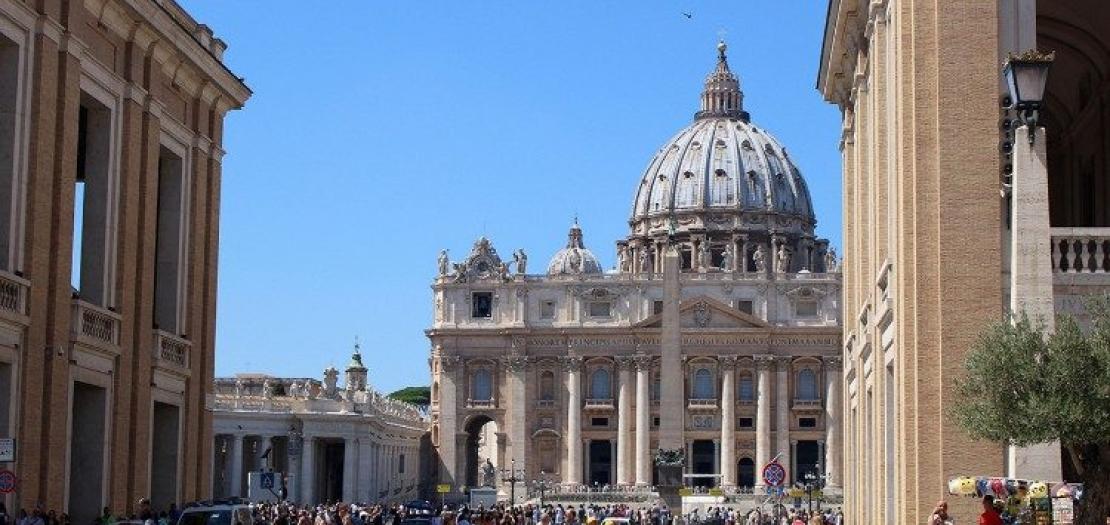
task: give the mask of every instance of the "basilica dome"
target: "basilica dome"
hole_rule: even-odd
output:
[[[783,145],[773,136],[750,121],[749,115],[743,108],[743,96],[738,79],[729,69],[724,42],[718,44],[718,60],[715,70],[707,76],[701,99],[701,109],[695,115],[694,122],[678,132],[661,147],[649,163],[637,187],[630,222],[633,236],[717,230],[736,232],[755,228],[812,235],[815,219],[810,195],[805,181]]]
[[[597,258],[590,250],[586,249],[583,243],[582,231],[578,224],[576,219],[569,232],[567,245],[556,253],[549,263],[547,273],[551,275],[564,275],[597,274],[602,273],[602,268]]]

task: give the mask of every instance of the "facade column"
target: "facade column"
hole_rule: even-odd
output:
[[[304,504],[312,505],[316,504],[315,495],[316,470],[315,465],[316,440],[314,436],[304,436],[302,448],[302,468],[300,484],[300,502]]]
[[[349,438],[344,438],[344,445],[343,471],[342,492],[343,501],[355,501],[356,492],[358,442],[357,439]]]
[[[734,486],[736,482],[735,431],[736,418],[735,413],[735,368],[737,361],[736,356],[726,356],[719,359],[722,372],[722,383],[720,400],[721,408],[721,424],[719,468],[721,486]]]
[[[789,390],[789,372],[791,361],[791,357],[776,357],[777,371],[776,385],[777,389],[776,401],[777,407],[776,438],[776,454],[783,454],[779,461],[784,465],[789,466],[793,464],[793,454],[791,449],[790,430],[790,416],[792,399]],[[788,479],[793,479],[795,472],[791,470],[788,474]]]
[[[359,445],[357,485],[355,491],[356,495],[354,501],[374,501],[371,497],[371,468],[373,456],[372,449],[372,444],[369,437],[363,437],[358,440]]]
[[[439,423],[438,450],[440,463],[439,482],[457,486],[461,479],[458,474],[458,450],[457,443],[458,423],[456,411],[457,405],[457,377],[460,360],[459,356],[449,356],[439,355],[439,370],[440,390],[438,406]],[[383,485],[379,477],[379,488]],[[437,348],[437,353],[442,350]]]
[[[644,355],[639,355],[634,358],[637,371],[636,396],[635,474],[635,482],[637,486],[646,486],[651,484],[651,464],[649,456],[650,418],[650,403],[649,394],[651,363],[651,358]]]
[[[244,461],[243,448],[244,434],[236,433],[231,436],[232,445],[229,459],[230,465],[229,494],[234,497],[242,497],[243,477],[243,467]]]
[[[581,385],[580,370],[582,362],[582,357],[566,357],[563,361],[566,373],[566,386],[568,391],[567,402],[568,407],[567,436],[566,442],[567,448],[567,474],[564,482],[570,484],[582,484],[582,447],[581,424]]]
[[[507,373],[509,409],[508,418],[509,444],[509,459],[515,459],[517,467],[528,473],[528,464],[527,443],[528,439],[527,424],[527,411],[526,378],[528,370],[528,358],[524,356],[511,356],[503,359],[502,364]]]
[[[826,486],[833,488],[841,487],[840,473],[841,457],[840,430],[841,426],[840,421],[842,413],[841,408],[841,357],[830,356],[824,358],[824,363],[826,383],[825,416],[825,456],[824,469],[826,477]]]
[[[632,374],[631,370],[634,364],[633,360],[626,356],[617,357],[617,363],[619,368],[618,403],[618,422],[615,459],[616,463],[616,480],[618,485],[630,485],[633,481],[630,427],[632,415]]]
[[[757,488],[763,486],[762,477],[757,473],[771,460],[771,419],[770,415],[771,405],[771,370],[774,360],[773,356],[761,355],[755,358],[757,369],[757,394],[756,451],[755,466],[757,474],[755,479]]]

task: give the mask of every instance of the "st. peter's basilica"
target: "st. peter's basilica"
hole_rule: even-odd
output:
[[[515,465],[527,480],[544,479],[567,486],[598,485],[649,487],[655,483],[654,456],[659,450],[684,452],[687,485],[718,486],[728,490],[759,485],[758,467],[777,457],[794,481],[809,473],[824,475],[830,490],[840,486],[840,403],[841,281],[834,250],[814,233],[816,219],[806,182],[787,149],[745,112],[739,80],[729,69],[725,44],[721,42],[715,68],[707,77],[694,120],[660,147],[633,189],[629,235],[616,243],[617,266],[605,272],[576,222],[541,274],[529,273],[528,256],[520,249],[503,259],[489,239],[479,238],[466,258],[453,262],[442,252],[434,285],[434,325],[430,328],[432,387],[432,437],[441,483],[474,487],[486,458],[503,470]]]

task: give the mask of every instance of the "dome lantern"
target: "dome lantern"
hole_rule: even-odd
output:
[[[695,114],[695,120],[723,117],[737,118],[747,122],[749,118],[749,114],[743,110],[743,95],[738,78],[730,71],[727,59],[727,44],[722,40],[717,44],[718,58],[716,69],[706,77],[704,89],[702,93],[700,110]]]

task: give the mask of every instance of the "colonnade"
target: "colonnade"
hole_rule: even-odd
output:
[[[355,436],[338,436],[309,434],[271,435],[242,432],[216,435],[216,454],[224,454],[222,468],[216,472],[215,496],[247,497],[247,471],[270,470],[285,474],[289,499],[302,503],[315,503],[326,500],[340,500],[354,502],[373,502],[404,499],[415,496],[420,475],[419,444],[416,440],[381,441],[369,435]],[[337,462],[335,457],[338,446],[342,446],[342,456]],[[268,462],[261,457],[267,449],[271,450]],[[340,474],[342,480],[336,485],[334,474]],[[226,480],[226,489],[220,482],[221,477]]]

